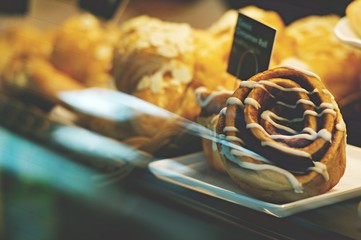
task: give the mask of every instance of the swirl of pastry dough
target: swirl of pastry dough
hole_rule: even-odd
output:
[[[225,107],[227,99],[233,94],[233,91],[228,90],[210,91],[204,87],[196,88],[196,95],[198,104],[201,106],[201,112],[196,119],[197,123],[202,125],[209,129],[215,131],[216,126],[219,116],[218,114],[221,109]],[[227,173],[222,159],[219,154],[216,142],[210,140],[206,138],[202,138],[202,146],[206,161],[209,165],[211,167],[217,171],[223,173]]]
[[[221,111],[216,130],[227,142],[253,150],[258,155],[251,155],[226,144],[218,144],[218,149],[225,162],[227,171],[231,178],[248,193],[259,198],[275,202],[285,202],[304,198],[326,192],[338,183],[344,172],[345,166],[345,143],[346,129],[338,106],[330,92],[325,88],[321,80],[313,73],[287,67],[278,67],[258,74],[245,81],[241,82],[240,86],[227,101],[227,107]]]

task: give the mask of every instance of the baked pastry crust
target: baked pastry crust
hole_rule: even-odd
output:
[[[276,39],[275,38],[274,49],[270,64],[271,67],[273,67],[279,63],[281,59],[289,55],[289,47],[285,41],[283,35],[284,35],[285,25],[280,15],[276,11],[265,10],[255,6],[250,5],[237,10],[228,10],[215,22],[207,29],[210,33],[216,37],[223,51],[223,59],[228,62],[230,52],[233,40],[235,26],[236,26],[238,15],[238,11],[245,15],[254,19],[277,30]]]
[[[218,148],[225,163],[227,173],[245,192],[257,198],[273,202],[288,202],[320,194],[326,192],[338,183],[344,172],[346,163],[346,128],[339,109],[333,97],[317,76],[310,72],[297,70],[286,67],[278,67],[258,74],[248,80],[241,83],[241,85],[227,101],[227,109],[221,112],[216,129],[217,133],[224,136],[225,144],[218,144]],[[234,146],[246,147],[257,154],[250,154]],[[233,146],[227,146],[229,141]]]
[[[360,88],[360,79],[361,73],[360,69],[361,59],[361,55],[352,47],[342,43],[335,37],[333,30],[340,18],[339,16],[333,15],[327,15],[323,16],[308,16],[295,21],[286,27],[285,32],[284,39],[289,45],[289,56],[283,56],[279,65],[280,66],[285,64],[289,65],[291,64],[297,67],[311,71],[319,75],[327,88],[334,96],[337,101],[359,90]]]
[[[54,64],[56,68],[85,85],[91,87],[96,87],[113,88],[113,82],[111,74],[114,46],[119,37],[119,32],[113,25],[100,22],[96,17],[90,14],[86,13],[74,16],[66,20],[57,30],[55,35],[53,52],[50,57],[50,61]]]
[[[202,110],[200,114],[196,119],[196,122],[209,129],[213,132],[215,132],[219,116],[219,112],[226,106],[226,102],[228,98],[232,95],[233,91],[222,90],[220,91],[211,91],[203,87],[196,90],[197,101],[200,106],[201,106]],[[226,169],[222,158],[219,153],[216,142],[204,137],[202,140],[202,147],[205,157],[206,162],[208,163],[210,167],[221,173],[226,173]]]

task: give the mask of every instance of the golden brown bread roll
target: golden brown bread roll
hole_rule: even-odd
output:
[[[70,18],[64,22],[56,32],[54,47],[51,57],[51,62],[61,71],[87,86],[94,86],[110,88],[113,87],[112,77],[110,72],[112,67],[113,53],[115,42],[118,40],[119,34],[115,27],[109,24],[103,24],[94,16],[90,14],[82,14]]]
[[[48,58],[52,50],[53,45],[54,31],[48,31],[44,32],[30,25],[24,23],[22,24],[14,24],[7,27],[0,35],[0,74],[8,63],[13,59],[18,57],[37,56],[45,58]]]
[[[35,98],[39,98],[43,102],[53,104],[58,102],[57,95],[60,91],[67,90],[80,89],[84,86],[65,74],[56,69],[49,61],[53,46],[55,34],[55,30],[47,31],[42,31],[36,28],[26,24],[18,24],[20,25],[9,26],[0,37],[0,50],[3,54],[0,57],[0,70],[1,88],[7,94],[24,99],[25,101],[30,102]]]
[[[349,22],[351,27],[357,35],[361,38],[361,1],[359,0],[354,0],[347,6],[346,11],[346,16]]]
[[[281,67],[260,73],[241,83],[239,87],[227,101],[227,108],[220,113],[216,129],[217,133],[222,135],[225,142],[229,142],[236,145],[218,144],[218,148],[224,161],[227,173],[241,189],[252,196],[264,200],[277,203],[293,201],[325,193],[336,185],[344,173],[346,162],[346,128],[339,109],[332,95],[326,88],[318,76],[310,72]],[[253,155],[234,146],[240,146],[247,148],[256,153]]]
[[[206,31],[202,30],[194,30],[195,45],[195,49],[194,53],[195,57],[194,76],[190,86],[195,89],[202,86],[210,90],[229,89],[233,89],[235,85],[236,81],[232,76],[227,73],[227,66],[228,60],[224,59],[224,50],[215,36]]]
[[[348,95],[359,90],[361,72],[360,70],[361,58],[360,54],[351,47],[340,42],[334,35],[333,29],[341,17],[334,15],[328,15],[326,16],[310,16],[297,20],[289,25],[285,31],[285,40],[290,43],[291,49],[290,55],[282,60],[280,65],[294,65],[314,72],[319,75],[326,86],[338,101]]]
[[[233,40],[234,32],[237,21],[238,15],[238,11],[247,16],[252,18],[277,30],[276,39],[275,39],[273,55],[272,56],[270,66],[274,66],[279,63],[280,59],[289,54],[288,52],[289,48],[284,45],[288,43],[283,42],[283,34],[285,27],[285,25],[281,17],[277,12],[265,10],[255,6],[248,6],[237,10],[229,10],[218,20],[209,27],[208,30],[211,33],[217,38],[221,45],[224,52],[224,59],[227,63],[228,60]]]

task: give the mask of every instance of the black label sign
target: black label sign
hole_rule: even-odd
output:
[[[0,0],[0,14],[17,14],[24,15],[28,12],[29,8],[29,1],[27,0]]]
[[[118,8],[122,1],[123,0],[78,0],[78,4],[80,8],[89,12],[103,19],[107,20],[111,19],[116,12]]]
[[[269,66],[276,30],[251,18],[239,13],[238,19],[236,27],[231,51],[228,64],[228,72],[233,75],[242,80],[246,80],[257,73],[267,70]]]

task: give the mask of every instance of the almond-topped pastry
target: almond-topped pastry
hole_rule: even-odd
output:
[[[195,58],[194,53],[195,46],[192,28],[187,24],[165,22],[158,19],[146,16],[141,16],[132,19],[126,22],[121,26],[120,31],[123,38],[118,43],[116,49],[113,74],[117,89],[121,91],[135,96],[152,103],[160,107],[190,119],[194,117],[193,112],[198,113],[199,109],[196,105],[195,97],[193,89],[187,87],[193,79]]]
[[[227,64],[222,58],[222,51],[219,50],[218,43],[212,35],[206,31],[193,29],[189,24],[183,23],[166,22],[159,19],[147,16],[139,16],[125,22],[120,28],[121,39],[116,46],[113,74],[116,86],[118,90],[140,98],[193,121],[199,113],[200,108],[196,101],[194,89],[203,86],[213,90],[219,88],[233,89],[234,83],[230,75],[226,73]]]
[[[227,101],[227,106],[221,110],[216,130],[226,142],[233,144],[218,144],[218,149],[224,161],[227,172],[234,181],[247,193],[257,198],[273,202],[288,202],[320,194],[328,191],[337,184],[344,173],[346,162],[346,128],[339,109],[331,93],[327,90],[319,77],[311,72],[298,70],[291,67],[279,67],[260,73],[241,83],[239,87]],[[244,147],[256,153],[251,154],[236,147],[239,146]]]

